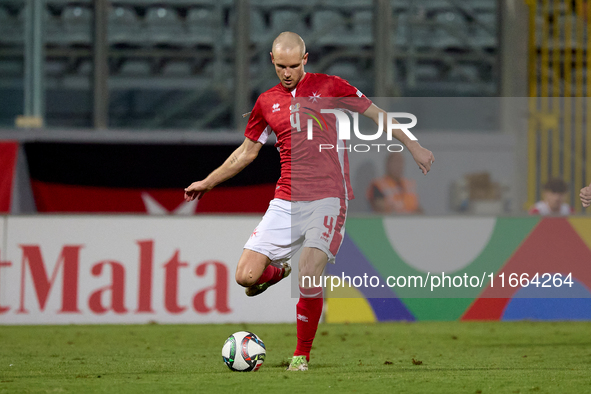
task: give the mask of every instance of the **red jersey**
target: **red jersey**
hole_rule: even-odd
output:
[[[305,118],[301,119],[302,131],[293,130],[290,118],[290,110],[293,103],[301,103],[303,108],[306,103],[319,109],[318,102],[323,98],[339,98],[352,97],[357,99],[349,99],[342,107],[361,114],[367,110],[372,102],[357,89],[339,77],[315,73],[306,73],[294,90],[290,91],[279,84],[260,95],[256,102],[246,127],[245,136],[254,141],[264,143],[272,131],[278,136],[276,146],[280,152],[281,176],[276,186],[275,198],[293,201],[312,201],[330,197],[344,198],[350,200],[354,198],[350,182],[346,141],[338,140],[336,118],[333,114],[323,114],[322,129],[315,124],[313,131],[313,140],[307,140],[307,123]],[[333,145],[334,149],[319,150],[319,144]]]

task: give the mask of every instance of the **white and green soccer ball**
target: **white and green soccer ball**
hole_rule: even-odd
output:
[[[222,350],[222,355],[224,363],[233,371],[247,372],[256,371],[260,368],[264,361],[266,354],[266,349],[262,340],[253,333],[245,331],[240,331],[231,335],[224,344]]]

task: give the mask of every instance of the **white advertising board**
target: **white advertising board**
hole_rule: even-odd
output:
[[[6,221],[4,216],[0,216],[0,317],[3,311],[9,310],[3,304],[2,300],[6,298],[7,280],[3,274],[2,276],[2,268],[9,267],[7,262],[5,258],[6,256],[6,248],[5,229]]]
[[[297,299],[290,298],[290,281],[283,282],[254,298],[246,297],[243,288],[236,284],[234,277],[236,266],[245,242],[259,221],[259,217],[186,217],[96,216],[30,216],[32,217],[6,217],[5,250],[1,250],[1,257],[11,265],[0,266],[0,306],[5,307],[0,314],[0,324],[50,324],[145,323],[153,321],[163,323],[284,322],[294,322]]]

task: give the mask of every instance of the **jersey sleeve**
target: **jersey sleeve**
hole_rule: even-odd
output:
[[[369,108],[372,103],[372,101],[363,94],[360,90],[353,86],[347,81],[337,76],[334,76],[334,82],[333,86],[334,90],[334,97],[339,97],[339,104],[348,109],[362,114]]]
[[[264,144],[271,132],[271,130],[266,121],[261,110],[260,99],[258,99],[250,115],[246,128],[245,133],[245,137],[246,137],[253,141],[262,143]]]

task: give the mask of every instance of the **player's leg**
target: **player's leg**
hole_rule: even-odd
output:
[[[320,284],[322,274],[328,261],[328,255],[323,251],[313,247],[304,247],[299,262],[299,276],[300,298],[296,306],[297,320],[297,344],[291,364],[288,370],[294,371],[299,370],[307,370],[307,362],[310,358],[310,353],[322,312],[323,306],[323,290],[321,286],[313,286]]]
[[[277,283],[291,273],[291,268],[287,263],[283,263],[281,267],[271,265],[271,260],[265,255],[261,253],[247,249],[244,249],[238,264],[235,277],[237,283],[246,288],[246,294],[249,296],[255,296],[265,291],[268,287]]]
[[[268,266],[270,266],[271,260],[264,254],[248,249],[244,249],[237,266],[235,277],[237,283],[244,287],[248,287],[257,283],[262,276]]]
[[[274,199],[271,202],[268,209],[263,218],[246,243],[242,254],[238,263],[235,277],[238,284],[246,287],[245,291],[248,296],[253,296],[261,293],[290,274],[292,268],[285,262],[289,257],[290,249],[283,246],[288,245],[292,235],[290,230],[291,212],[288,201]]]
[[[343,239],[347,207],[347,203],[344,199],[330,198],[309,203],[309,211],[308,222],[304,225],[306,229],[304,245],[299,264],[300,298],[296,307],[297,317],[297,344],[291,364],[288,370],[307,370],[307,362],[310,358],[310,353],[323,309],[323,292],[321,278],[327,263],[333,262]]]

